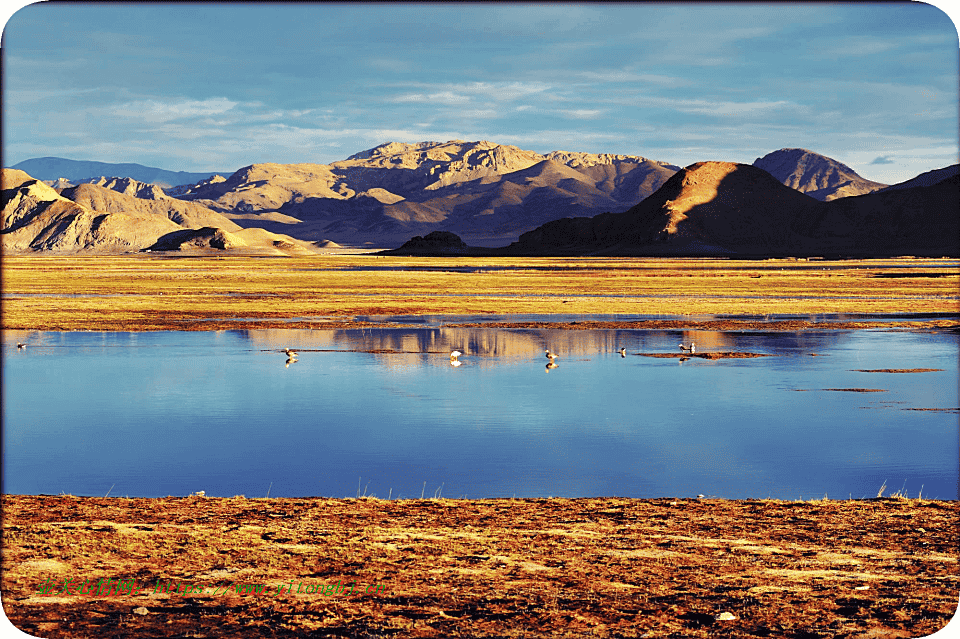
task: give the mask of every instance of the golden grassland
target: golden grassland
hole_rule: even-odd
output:
[[[954,527],[960,512],[957,503],[905,498],[803,501],[686,499],[415,499],[407,500],[298,498],[264,499],[194,497],[143,499],[8,495],[3,497],[4,607],[11,620],[28,632],[42,637],[302,637],[918,637],[941,629],[956,611],[959,581]],[[105,586],[100,596],[81,596],[79,582],[64,591],[65,581],[88,582],[87,591],[106,580],[135,582],[141,591],[124,594]],[[351,593],[333,592],[333,584],[353,585]]]
[[[291,326],[290,320],[323,318],[348,323],[367,315],[546,314],[743,315],[846,313],[948,313],[960,311],[960,274],[956,260],[928,259],[859,260],[840,261],[605,258],[419,258],[387,257],[366,254],[298,258],[122,256],[118,257],[5,257],[2,262],[3,328],[27,330],[197,330]]]

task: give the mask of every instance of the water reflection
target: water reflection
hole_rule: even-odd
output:
[[[787,333],[660,330],[587,330],[466,328],[421,325],[412,328],[133,333],[8,332],[3,335],[4,483],[7,492],[103,494],[115,483],[114,494],[146,495],[190,494],[263,496],[270,485],[273,496],[354,496],[359,476],[380,496],[418,497],[426,481],[428,497],[441,484],[445,495],[478,497],[623,495],[641,497],[707,494],[726,497],[872,496],[885,480],[931,497],[956,498],[958,470],[958,382],[956,333],[828,330]],[[733,350],[770,356],[751,359],[702,359],[701,353]],[[919,368],[941,370],[906,375],[862,371]],[[696,354],[682,357],[677,344],[696,344]],[[639,357],[638,353],[668,353],[670,358]]]

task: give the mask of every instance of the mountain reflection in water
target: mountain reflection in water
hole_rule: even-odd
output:
[[[874,496],[882,483],[933,498],[958,498],[958,335],[950,332],[818,330],[803,332],[461,328],[440,323],[405,328],[129,333],[6,332],[3,337],[4,487],[8,493],[60,493],[139,496],[185,495],[203,489],[209,496],[311,496],[355,497],[358,484],[381,498],[432,496],[441,485],[443,497],[582,496],[614,495],[640,497],[707,495],[723,497],[830,498]],[[680,354],[677,344],[697,343],[697,354],[724,351],[770,355],[751,359],[648,358],[637,353]],[[556,369],[547,368],[546,349],[558,354]],[[941,369],[907,374],[862,371]],[[450,365],[453,350],[460,351],[459,366]],[[292,365],[284,348],[299,352]]]

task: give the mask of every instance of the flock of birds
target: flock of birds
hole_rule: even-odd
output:
[[[559,356],[548,349],[545,352],[545,357],[549,360],[546,366],[547,371],[560,367],[555,361]],[[286,366],[288,369],[290,364],[298,362],[298,353],[286,347],[281,350],[287,355]],[[453,350],[450,354],[450,361],[451,365],[456,367],[461,365],[459,358],[463,353],[458,350]],[[680,351],[689,352],[692,354],[696,352],[695,342],[691,342],[689,346],[685,346],[683,343],[679,344]],[[618,351],[622,358],[626,358],[626,349],[622,346]],[[17,345],[18,350],[22,350],[26,348],[27,344],[18,342]]]
[[[560,357],[547,348],[545,355],[548,360],[546,367],[546,372],[559,367],[556,360]],[[290,364],[298,361],[297,352],[285,347],[281,350],[287,355],[286,366],[288,369]],[[458,350],[453,350],[450,354],[450,365],[456,367],[460,365],[459,357],[464,354]],[[688,347],[682,343],[678,345],[681,351],[688,352],[692,354],[696,352],[695,342],[691,342]],[[622,358],[626,358],[626,347],[621,347],[618,351]],[[26,346],[18,343],[18,348],[22,348]]]

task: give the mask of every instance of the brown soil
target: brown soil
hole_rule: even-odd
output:
[[[912,369],[852,369],[853,372],[885,373],[909,373],[932,372],[939,372],[945,369],[925,368],[914,368]]]
[[[956,612],[958,590],[956,529],[959,503],[900,498],[802,501],[687,499],[511,499],[457,500],[179,498],[142,499],[7,495],[3,497],[3,591],[5,612],[19,628],[42,637],[287,637],[524,637],[918,637],[940,630]],[[75,594],[86,587],[93,595]]]
[[[868,393],[869,392],[888,392],[887,389],[856,388],[826,388],[821,390],[827,391],[850,392]]]
[[[685,359],[694,358],[711,359],[743,358],[766,357],[773,355],[767,354],[744,352],[707,352],[703,353],[636,353],[644,357],[665,358],[676,358]]]

